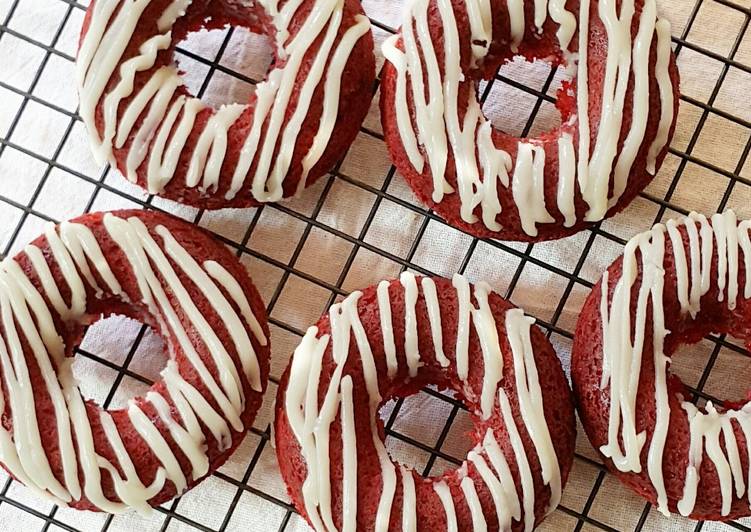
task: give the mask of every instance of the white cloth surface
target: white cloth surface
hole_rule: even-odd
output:
[[[589,289],[571,276],[593,283],[622,249],[612,237],[625,239],[657,222],[660,204],[640,196],[620,215],[603,223],[601,233],[585,231],[564,240],[534,245],[473,243],[473,239],[391,199],[417,202],[399,174],[383,187],[390,165],[384,142],[363,131],[353,145],[340,168],[346,179],[321,180],[300,198],[282,204],[297,217],[275,207],[264,208],[246,245],[255,252],[242,257],[267,303],[277,294],[270,316],[286,327],[272,326],[272,375],[279,378],[299,337],[285,328],[301,331],[316,321],[333,295],[325,286],[339,283],[347,292],[399,274],[402,264],[391,257],[448,277],[465,263],[470,280],[486,280],[503,295],[515,281],[510,298],[530,314],[570,333]],[[43,215],[59,221],[84,212],[138,206],[124,195],[143,201],[148,197],[113,170],[104,175],[93,161],[82,123],[68,116],[77,109],[73,62],[84,10],[63,0],[19,0],[0,39],[0,137],[8,142],[0,155],[0,249],[15,253],[42,230]],[[691,162],[671,153],[646,193],[653,198],[664,198],[676,176],[680,175],[669,202],[687,210],[715,212],[729,185],[728,172],[751,181],[751,157],[740,164],[751,135],[751,74],[732,65],[724,72],[722,62],[694,49],[694,44],[726,58],[738,41],[733,61],[751,66],[751,32],[738,39],[745,15],[715,0],[704,0],[689,31],[685,29],[696,0],[660,0],[659,12],[671,22],[673,35],[687,38],[678,58],[682,93],[701,105],[682,102],[672,147],[682,154],[690,147]],[[285,520],[286,509],[257,495],[260,491],[288,504],[272,448],[251,433],[220,472],[241,483],[252,457],[260,456],[242,491],[225,479],[212,477],[146,521],[133,513],[115,517],[108,530],[196,530],[191,521],[215,530],[221,527],[235,498],[237,507],[229,514],[226,530],[274,531]],[[577,458],[563,497],[564,507],[581,513],[600,474],[605,476],[587,516],[615,529],[632,530],[644,510],[644,501],[586,460]],[[399,432],[432,447],[451,408],[422,393],[406,402],[394,427]],[[535,102],[535,96],[505,83],[496,83],[485,108],[496,126],[519,135]],[[114,317],[91,329],[83,348],[119,366],[140,330],[137,322]],[[266,40],[237,29],[231,37],[219,64],[257,80],[262,77],[271,55]],[[751,369],[751,359],[722,351],[704,389],[721,397],[741,398],[745,385],[733,376]],[[239,243],[258,212],[250,209],[202,213],[198,224]],[[117,372],[80,355],[74,367],[86,395],[101,402],[107,397]],[[204,99],[214,105],[245,100],[254,88],[220,70],[214,71]],[[128,370],[154,380],[166,361],[159,337],[148,331]],[[686,382],[696,385],[712,346],[703,342],[682,350],[673,367]],[[0,530],[41,530],[44,520],[8,502],[0,503]],[[542,88],[549,67],[516,62],[504,68],[501,74],[537,90]],[[82,530],[101,530],[107,515],[57,509],[53,521]],[[182,47],[202,57],[215,59],[226,31],[192,34]],[[364,8],[372,18],[393,28],[399,25],[401,1],[364,0]],[[458,416],[441,450],[459,458],[466,454],[468,419]],[[422,469],[430,455],[395,438],[387,440],[393,457]],[[198,91],[210,69],[208,65],[179,54],[178,60],[190,88]],[[695,524],[677,516],[667,519],[651,509],[644,530],[692,530]],[[740,182],[733,186],[727,204],[742,217],[751,217],[751,188]],[[12,482],[5,496],[47,515],[53,507]],[[540,530],[573,530],[578,520],[560,509],[550,516]],[[552,105],[544,102],[530,132],[536,134],[553,126],[559,118]],[[147,388],[126,375],[114,396],[113,408]],[[254,427],[264,431],[271,419],[276,387],[272,383]],[[550,337],[567,368],[571,340],[555,331]],[[155,198],[152,203],[192,221],[197,211]],[[377,133],[381,131],[376,97],[364,126]],[[598,460],[581,430],[578,447],[580,455]],[[712,103],[721,113],[703,111],[720,76],[724,76]],[[308,530],[303,521],[294,514],[285,530]],[[0,0],[0,21],[5,21],[13,1]],[[379,201],[367,187],[383,188],[389,196]],[[388,33],[375,27],[376,50]],[[438,473],[451,465],[439,458],[432,473]],[[727,525],[707,523],[703,530],[723,530]],[[732,0],[741,7],[751,7],[751,0]],[[548,92],[554,94],[560,74]],[[532,261],[519,256],[529,250]],[[669,208],[662,218],[676,215]],[[724,119],[723,112],[740,119]],[[376,211],[367,227],[370,210]]]

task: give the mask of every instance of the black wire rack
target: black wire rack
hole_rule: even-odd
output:
[[[71,0],[0,0],[0,258],[13,254],[39,233],[43,221],[57,221],[90,211],[132,206],[169,211],[209,229],[244,261],[266,301],[273,335],[272,377],[264,407],[242,446],[224,467],[182,497],[160,506],[151,519],[73,511],[40,501],[4,474],[0,478],[0,530],[28,531],[202,530],[308,530],[290,503],[276,468],[269,427],[278,378],[303,331],[341,295],[408,269],[422,274],[450,276],[456,270],[476,279],[488,279],[495,289],[533,314],[567,365],[573,328],[581,303],[604,267],[618,255],[626,238],[667,217],[693,210],[720,212],[731,206],[742,216],[751,217],[751,31],[751,0],[661,0],[660,8],[673,24],[673,42],[683,81],[678,129],[667,158],[655,181],[624,213],[566,240],[536,245],[479,240],[451,228],[417,202],[388,160],[377,114],[377,98],[357,140],[331,173],[296,200],[243,211],[208,212],[177,206],[132,188],[114,169],[93,167],[76,104],[73,72],[76,43],[87,2]],[[542,524],[542,530],[751,530],[751,518],[722,524],[664,517],[608,474],[580,431],[575,463],[560,507]],[[387,404],[382,410],[390,453],[427,476],[458,465],[466,452],[467,415],[459,401],[429,387],[416,396]],[[479,88],[484,107],[498,126],[520,136],[537,133],[555,124],[555,92],[564,73],[547,67],[541,76],[529,76],[529,65],[510,64]],[[106,409],[149,385],[157,374],[140,369],[158,341],[145,325],[119,322],[118,353],[85,339],[76,357],[107,384],[91,393]],[[751,369],[749,354],[729,337],[710,336],[676,359],[673,369],[685,380],[696,401],[712,400],[733,390],[734,374]],[[197,80],[192,88],[201,98],[212,92],[212,81],[221,77],[247,92],[258,76],[239,66],[232,42],[243,29],[224,29],[215,54],[200,54],[183,45],[176,50],[180,66],[190,64]],[[379,5],[370,13],[377,45],[395,29],[401,2],[382,13],[383,1],[364,0],[365,9]],[[509,100],[526,109],[524,120],[510,128],[503,115]],[[409,413],[427,408],[437,413],[435,419]],[[326,270],[314,267],[325,253]],[[69,79],[54,79],[61,72],[70,72]]]

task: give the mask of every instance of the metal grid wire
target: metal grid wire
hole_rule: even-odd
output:
[[[406,269],[429,275],[466,271],[473,279],[495,275],[493,286],[507,298],[528,307],[566,362],[577,310],[602,268],[617,255],[627,236],[667,217],[697,207],[686,199],[683,182],[689,188],[712,183],[717,196],[704,199],[713,211],[735,206],[743,216],[748,196],[741,196],[751,184],[748,161],[751,148],[751,106],[747,100],[751,84],[751,3],[747,0],[675,0],[682,24],[673,27],[673,43],[685,79],[687,68],[708,68],[712,83],[682,96],[678,134],[658,178],[622,216],[634,225],[624,228],[616,217],[559,243],[521,245],[475,239],[449,227],[413,199],[386,157],[375,105],[355,144],[329,175],[305,193],[305,199],[222,215],[174,206],[129,187],[116,171],[83,169],[67,154],[83,141],[82,126],[73,102],[60,98],[45,75],[52,63],[64,64],[72,74],[76,38],[87,2],[49,0],[33,14],[40,23],[28,25],[31,0],[0,0],[0,105],[11,111],[0,117],[0,258],[12,254],[38,233],[40,223],[113,206],[134,206],[171,211],[211,230],[247,264],[265,298],[273,333],[272,381],[264,409],[236,457],[241,462],[228,471],[223,468],[186,495],[160,507],[151,522],[76,512],[36,501],[7,476],[0,477],[0,528],[4,530],[226,530],[307,529],[288,501],[275,468],[268,421],[278,378],[301,332],[337,298],[376,280],[368,269],[394,276]],[[725,524],[694,522],[675,517],[668,521],[606,473],[580,430],[578,452],[562,505],[541,527],[550,530],[694,530],[725,529],[751,530],[750,519]],[[460,464],[463,456],[461,429],[467,415],[461,404],[450,396],[429,388],[415,398],[397,401],[383,408],[389,450],[396,457],[417,455],[414,465],[425,476]],[[517,135],[534,134],[555,101],[555,88],[561,73],[552,68],[537,84],[502,70],[489,82],[480,85],[482,102],[498,89],[528,103],[529,112]],[[106,367],[113,377],[106,393],[99,399],[104,408],[110,407],[126,380],[149,386],[152,380],[137,369],[139,347],[151,332],[144,326],[137,327],[125,357],[116,362],[86,347],[77,351],[86,361]],[[710,388],[714,370],[725,376],[723,352],[749,361],[745,350],[723,336],[709,336],[689,387],[698,401],[716,400]],[[228,28],[214,56],[206,57],[180,46],[177,57],[198,66],[206,74],[196,91],[202,97],[218,73],[241,83],[255,84],[255,79],[222,61],[235,31]],[[33,111],[55,119],[41,126],[53,131],[56,141],[42,147],[27,141],[26,131],[39,125],[24,118]],[[409,412],[429,404],[443,413],[428,442]],[[204,516],[215,511],[189,495],[206,485],[227,495],[218,516],[207,523]],[[695,26],[709,23],[733,27],[725,45],[693,38]],[[357,156],[374,150],[382,155],[384,175],[374,178],[356,164]],[[535,313],[535,287],[555,285],[556,300],[547,312]],[[46,196],[46,186],[61,191],[61,175],[75,192],[75,206],[53,207],[68,200]],[[320,245],[334,251],[326,274],[309,267]],[[4,51],[9,40],[29,51],[33,60],[15,63]],[[372,20],[377,43],[393,31],[398,20]],[[382,217],[403,218],[406,236],[389,234]],[[359,208],[356,220],[345,223],[336,214],[337,205]],[[724,105],[724,88],[739,81],[747,87]],[[714,139],[719,120],[735,133]],[[449,236],[438,251],[430,243],[440,231]],[[711,388],[723,395],[727,381]],[[611,511],[627,503],[632,512]],[[736,146],[731,157],[723,145]],[[296,304],[305,312],[289,314]],[[269,237],[270,224],[280,230]],[[74,84],[69,78],[51,83]]]

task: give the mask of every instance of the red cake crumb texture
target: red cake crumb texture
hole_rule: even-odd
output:
[[[82,30],[77,61],[82,117],[90,134],[95,156],[112,161],[126,177],[150,192],[192,206],[211,209],[254,206],[294,195],[329,171],[353,141],[368,110],[375,76],[372,35],[359,1],[347,0],[318,21],[310,21],[317,1],[304,0],[293,14],[269,12],[263,7],[276,5],[276,1],[246,5],[230,0],[151,0],[139,15],[134,6],[128,8],[136,27],[118,32],[114,25],[126,5],[119,0],[94,0],[88,8]],[[205,29],[219,29],[229,26],[244,26],[252,32],[267,36],[275,54],[265,80],[260,80],[245,107],[235,104],[216,109],[201,105],[183,85],[173,64],[175,48],[189,33]],[[341,8],[341,21],[333,44],[325,39]],[[129,86],[125,72],[134,60],[140,65]],[[310,93],[303,92],[306,80],[317,80]],[[97,77],[106,80],[106,84],[97,86]],[[289,46],[294,40],[299,41],[293,52]],[[328,107],[325,101],[327,94],[332,101]],[[108,115],[108,106],[116,111]],[[310,151],[316,154],[305,160]]]
[[[298,416],[310,417],[307,407],[295,402],[312,391],[306,387],[316,382],[318,411],[312,412],[316,426],[331,420],[329,442],[331,513],[335,527],[343,528],[343,507],[356,508],[356,520],[349,523],[362,531],[373,530],[380,514],[391,531],[402,530],[403,519],[416,519],[417,531],[446,530],[450,519],[456,521],[459,530],[473,529],[473,519],[484,519],[489,530],[507,529],[524,530],[525,522],[538,523],[557,505],[552,486],[565,484],[573,459],[576,432],[570,389],[555,352],[543,333],[529,321],[521,329],[507,330],[507,312],[520,320],[532,320],[484,285],[466,285],[467,302],[482,319],[495,320],[490,337],[489,363],[485,364],[479,334],[451,281],[440,278],[416,278],[407,272],[402,278],[356,292],[330,312],[340,324],[332,330],[331,315],[324,315],[302,341],[280,383],[276,404],[275,431],[276,450],[281,472],[295,506],[312,525],[321,516],[325,519],[325,503],[318,508],[307,499],[303,487],[311,469],[299,437],[314,437],[295,423]],[[384,440],[384,426],[377,409],[391,399],[409,396],[430,384],[453,392],[469,411],[473,430],[467,435],[474,449],[461,467],[424,479],[416,471],[402,470],[376,449],[372,427],[377,431],[376,439]],[[498,507],[476,464],[477,456],[487,466],[492,485],[499,480],[495,461],[483,443],[488,433],[495,439],[513,480],[502,484],[507,496]],[[524,481],[525,468],[518,463],[500,407],[500,393],[508,397],[513,420],[529,465],[529,485]],[[434,343],[425,286],[434,281],[442,333],[441,348],[447,359],[443,368]],[[516,380],[524,370],[529,382],[539,381],[539,409],[522,414]],[[356,494],[345,491],[343,482],[347,482],[344,436],[356,436]],[[461,379],[456,345],[461,315],[470,320],[466,379]],[[509,336],[525,330],[533,352],[525,365],[514,357]],[[540,425],[555,454],[539,453],[525,425],[536,415]],[[343,319],[353,326],[345,365],[339,365],[332,347],[350,333]],[[347,381],[351,378],[354,429],[346,430],[346,410]],[[391,503],[383,503],[387,474],[393,466],[395,487]],[[480,517],[472,513],[465,485],[469,483],[481,508]],[[368,392],[370,351],[379,398]],[[329,418],[323,412],[328,390],[330,398],[342,397]],[[387,330],[393,330],[394,364],[389,364],[389,341],[384,339],[383,319]],[[446,487],[453,505],[453,517],[435,490]],[[382,312],[378,291],[388,290],[390,317]],[[553,480],[547,485],[543,480],[543,454],[547,457]],[[497,381],[484,382],[495,364],[503,364]],[[533,504],[525,512],[522,489],[533,491]],[[482,405],[483,390],[489,390],[491,402],[487,418]],[[511,522],[512,500],[519,502],[521,510]],[[419,362],[410,377],[410,359],[419,353]],[[416,494],[412,500],[406,480],[413,480]],[[325,352],[310,346],[323,341]],[[315,460],[315,466],[320,476],[322,460]],[[316,497],[315,480],[308,496]],[[323,352],[319,375],[317,363]],[[370,349],[361,345],[365,337]],[[415,341],[415,349],[404,347]]]
[[[205,231],[169,215],[145,211],[127,210],[88,214],[48,230],[12,259],[40,297],[44,312],[33,309],[38,323],[43,324],[43,315],[49,315],[56,334],[60,335],[64,352],[58,361],[53,348],[42,349],[42,355],[54,368],[50,387],[45,383],[44,374],[32,350],[32,339],[48,330],[39,324],[39,332],[26,331],[14,306],[15,328],[0,327],[0,340],[12,347],[14,335],[19,334],[28,376],[39,434],[30,428],[26,437],[19,428],[20,418],[13,405],[21,406],[23,397],[12,393],[7,380],[12,375],[23,383],[20,361],[16,360],[12,369],[2,360],[4,408],[1,427],[18,443],[20,438],[41,439],[48,466],[36,456],[36,467],[18,467],[7,454],[3,467],[16,478],[40,493],[64,500],[73,508],[97,511],[124,511],[113,482],[113,475],[135,482],[131,486],[142,512],[177,495],[176,485],[183,475],[186,489],[194,486],[226,461],[246,434],[260,406],[269,371],[268,329],[264,304],[238,258]],[[170,362],[185,383],[204,399],[202,405],[190,398],[189,412],[200,430],[193,434],[164,378],[153,384],[146,395],[132,399],[127,408],[108,410],[133,470],[124,465],[105,430],[102,407],[91,400],[85,400],[86,423],[70,398],[66,399],[68,415],[56,408],[52,396],[64,389],[75,347],[83,337],[85,326],[108,315],[125,315],[149,325],[164,338]],[[155,243],[157,249],[139,248],[156,285],[149,284],[151,296],[144,295],[131,262],[139,259],[135,251],[124,252],[106,224],[115,218],[131,228],[141,223]],[[236,371],[244,403],[233,409],[241,423],[240,430],[233,429],[211,389],[184,349],[185,344],[191,346],[223,396],[229,393],[221,383],[220,372]],[[236,283],[237,293],[218,281],[193,281],[184,262],[171,256],[162,234],[167,230],[180,248],[190,256],[202,271],[210,272],[209,261],[216,261]],[[228,354],[231,365],[219,367],[191,311],[199,313]],[[63,429],[69,428],[72,435],[74,473],[81,489],[77,497],[64,472]],[[83,296],[83,311],[72,310],[66,317],[58,312],[42,278],[56,285],[65,304],[75,308],[76,297]],[[86,265],[100,293],[94,287],[76,257],[72,275],[63,272],[60,256],[72,261],[81,242],[86,250]],[[233,332],[248,338],[253,352],[238,352],[228,316],[238,317],[242,330]],[[144,425],[156,433],[147,440],[135,427],[130,414],[134,404],[146,417]],[[42,479],[44,469],[61,485],[57,492],[33,480],[34,469]],[[28,253],[38,249],[49,269],[49,276],[40,274]],[[10,275],[11,266],[4,266],[2,295],[5,300],[18,275]],[[145,487],[137,488],[138,480],[148,488],[166,470],[166,481],[145,501]],[[180,326],[176,327],[162,303],[149,303],[161,289]],[[214,427],[224,425],[222,432],[227,438],[221,445],[205,421],[211,418]],[[91,427],[94,456],[86,449],[87,438],[77,426]],[[169,277],[156,258],[166,257],[179,282]],[[196,307],[190,311],[179,300],[179,285]],[[256,359],[257,369],[252,373],[244,372],[242,359]],[[99,465],[92,470],[101,477],[101,483],[86,472],[85,459]],[[217,298],[226,300],[230,310],[221,315],[215,305]],[[168,405],[169,426],[158,410],[157,403]],[[122,291],[113,290],[105,273],[109,269]],[[189,440],[185,447],[174,438],[175,430]],[[203,468],[192,466],[191,456],[207,462]],[[256,332],[243,310],[249,310],[256,319]],[[100,489],[106,503],[89,498]],[[98,263],[89,250],[99,248],[102,258]],[[75,383],[69,388],[71,396],[80,396]],[[169,451],[150,444],[161,439]],[[78,279],[80,289],[68,284],[71,278]],[[136,233],[130,231],[129,236],[138,248]],[[220,292],[209,295],[203,291],[212,287]],[[178,394],[183,405],[188,394]],[[187,335],[179,339],[178,328]],[[19,452],[31,451],[18,445]]]
[[[535,2],[522,0],[524,28],[515,51],[509,3],[499,0],[492,0],[486,23],[491,44],[482,52],[482,31],[474,30],[463,3],[454,3],[453,9],[460,53],[456,106],[459,126],[470,131],[468,141],[454,145],[449,134],[443,150],[435,141],[436,132],[444,127],[448,135],[452,113],[446,108],[444,121],[435,107],[428,110],[434,126],[419,118],[411,81],[420,73],[393,63],[405,60],[405,24],[417,25],[418,16],[426,16],[441,79],[446,80],[444,24],[452,25],[444,20],[435,0],[430,2],[426,14],[415,6],[395,39],[384,44],[384,52],[387,58],[382,75],[380,107],[384,133],[393,162],[422,202],[455,227],[479,237],[507,240],[540,241],[566,237],[624,209],[655,175],[648,162],[660,168],[674,131],[678,105],[678,71],[670,48],[669,25],[660,38],[656,29],[647,58],[631,61],[647,70],[648,94],[635,95],[635,74],[631,69],[623,98],[614,100],[615,109],[622,102],[621,125],[601,140],[618,135],[611,164],[590,168],[589,182],[608,180],[587,196],[602,207],[598,212],[583,195],[579,164],[582,122],[578,114],[578,89],[588,98],[589,156],[593,161],[601,124],[608,55],[617,53],[618,45],[609,51],[607,34],[596,0],[590,3],[588,22],[587,77],[580,79],[574,58],[579,52],[579,0],[568,0],[564,7],[571,19],[564,27],[547,15],[539,31],[535,24]],[[482,125],[487,121],[480,112],[477,119],[465,120],[476,99],[478,81],[492,79],[499,67],[515,57],[545,61],[559,69],[572,65],[575,77],[561,84],[555,105],[560,114],[562,125],[535,137],[519,138],[492,127],[492,146],[482,144]],[[637,104],[646,111],[643,134],[634,138],[638,148],[630,167],[624,163],[625,188],[615,195],[616,163],[624,156],[624,143],[632,130],[637,129],[633,111]],[[455,190],[436,201],[436,165],[430,162],[429,146],[439,155],[448,150],[444,179]],[[427,102],[435,96],[429,87],[430,68],[425,58],[426,48],[416,29],[412,44],[420,53]],[[636,7],[631,26],[631,38],[634,43],[642,20],[647,24],[651,21],[642,11],[643,1],[631,0],[622,4]],[[488,177],[483,159],[493,153],[508,161]],[[403,136],[416,139],[424,168],[416,167]],[[536,170],[528,157],[530,145],[535,158],[544,156],[544,166]],[[572,156],[562,162],[559,140],[565,142]],[[399,125],[400,105],[405,105],[411,119]],[[563,42],[559,34],[570,27],[571,39]],[[570,168],[563,189],[561,174],[566,164]],[[459,176],[457,160],[463,165],[468,177]],[[442,87],[438,99],[451,100]],[[463,204],[475,218],[461,215]],[[657,61],[660,48],[665,56],[664,64]],[[401,68],[408,70],[409,78],[405,83]],[[654,142],[656,151],[650,159],[649,150]],[[406,84],[401,97],[398,83]],[[484,220],[484,212],[494,221],[489,223]],[[433,133],[420,134],[420,126]],[[484,183],[496,180],[489,190]],[[655,140],[661,130],[666,138]],[[460,192],[464,182],[467,198]],[[498,198],[500,209],[491,206]],[[503,103],[511,109],[513,101]],[[472,170],[480,175],[473,179]]]
[[[659,235],[666,231],[660,224],[649,233],[651,243],[658,242],[645,260],[645,247],[618,259],[607,270],[607,277],[597,283],[583,306],[577,326],[572,353],[572,380],[581,421],[593,446],[600,451],[608,446],[613,382],[632,378],[633,373],[618,366],[625,354],[616,347],[626,333],[626,350],[643,333],[643,349],[635,348],[635,356],[641,358],[633,414],[620,419],[617,445],[626,452],[621,428],[625,422],[634,423],[636,434],[643,433],[646,438],[642,448],[633,450],[640,471],[622,467],[603,454],[608,469],[629,487],[660,509],[704,520],[726,520],[749,516],[747,475],[749,470],[748,429],[749,413],[742,403],[716,403],[696,410],[689,402],[695,397],[680,378],[660,364],[661,353],[670,358],[682,346],[696,343],[709,334],[728,334],[742,341],[749,348],[748,324],[751,311],[746,285],[749,273],[745,265],[751,252],[748,237],[749,222],[736,223],[735,215],[730,211],[709,220],[694,214],[671,225],[661,245]],[[637,301],[653,285],[651,274],[656,271],[664,282],[662,297],[648,296],[644,327],[637,325]],[[609,318],[631,325],[619,335],[611,330],[605,335],[601,304],[603,290],[607,290]],[[616,286],[633,257],[635,270],[629,305],[622,300],[627,284],[617,297]],[[669,409],[666,433],[658,430],[658,403]],[[602,385],[604,351],[608,356],[610,371],[609,383]],[[685,495],[691,491],[689,475],[699,474],[694,501]],[[658,454],[653,466],[648,466],[648,455],[658,452],[662,442],[665,446],[661,461]],[[658,380],[661,375],[666,378],[664,401],[660,401]],[[664,481],[664,498],[659,501],[660,483],[658,471]],[[679,282],[686,289],[687,299],[681,302]],[[699,447],[690,453],[692,434]],[[716,443],[719,454],[713,457],[710,450]],[[664,319],[664,331],[658,324]]]

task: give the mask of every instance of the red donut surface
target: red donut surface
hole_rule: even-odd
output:
[[[557,506],[574,458],[575,431],[573,407],[568,384],[552,346],[530,318],[496,294],[484,282],[473,286],[459,274],[452,281],[403,273],[401,278],[352,293],[307,331],[281,381],[276,403],[275,439],[280,468],[295,506],[315,530],[368,530],[530,530]],[[460,468],[425,479],[411,469],[392,462],[384,445],[384,427],[377,410],[389,399],[411,395],[428,384],[453,391],[469,411],[474,429],[467,435],[474,446]]]
[[[399,33],[383,43],[383,51],[387,60],[383,69],[380,105],[385,138],[393,161],[420,200],[451,224],[475,236],[507,240],[540,241],[568,236],[621,210],[648,184],[664,159],[673,133],[678,103],[678,73],[670,46],[669,22],[657,18],[655,0],[534,0],[409,0],[409,9]],[[517,56],[572,69],[574,80],[564,82],[557,95],[556,105],[563,125],[533,138],[518,138],[494,128],[483,114],[478,101],[478,81],[492,78],[499,66]]]
[[[749,445],[751,441],[751,409],[748,404],[725,403],[696,406],[689,400],[693,395],[669,369],[671,355],[683,345],[697,342],[710,333],[729,334],[749,345],[749,318],[751,314],[751,243],[749,239],[750,221],[738,222],[732,211],[706,218],[695,213],[683,219],[671,220],[633,238],[626,246],[625,254],[611,265],[590,294],[580,314],[572,354],[572,377],[581,420],[593,446],[600,451],[608,468],[628,486],[657,506],[664,513],[677,512],[695,519],[728,520],[751,515],[749,504]]]
[[[369,107],[375,74],[372,37],[369,24],[358,1],[328,2],[324,0],[238,2],[229,0],[92,0],[84,20],[77,61],[81,116],[88,130],[94,154],[99,162],[110,161],[132,182],[155,194],[196,207],[212,209],[253,206],[295,195],[331,169],[354,139]],[[190,95],[172,61],[176,45],[192,31],[238,25],[268,37],[274,46],[274,58],[265,79],[259,82],[249,101],[212,108]]]
[[[241,441],[259,409],[269,374],[268,328],[263,303],[238,258],[206,232],[169,215],[136,210],[89,214],[58,226],[48,224],[45,233],[0,267],[0,367],[2,371],[2,465],[13,477],[39,495],[74,508],[119,513],[133,507],[142,513],[191,487],[223,464]],[[151,326],[165,339],[170,359],[160,378],[144,396],[132,398],[124,409],[103,410],[96,402],[83,398],[71,370],[74,352],[88,324],[113,313],[129,316]]]

